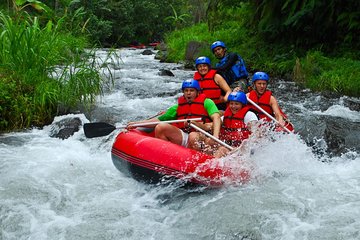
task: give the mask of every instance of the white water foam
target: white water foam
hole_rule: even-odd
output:
[[[341,105],[332,105],[325,111],[314,111],[315,114],[332,116],[344,118],[349,119],[356,122],[360,121],[360,116],[359,112],[350,110],[348,107],[345,107]]]
[[[165,186],[143,184],[118,171],[112,164],[110,150],[117,131],[105,137],[87,139],[82,130],[64,140],[48,137],[53,126],[47,126],[42,129],[31,129],[19,132],[0,135],[0,239],[127,239],[131,240],[144,239],[260,239],[301,239],[317,240],[338,239],[359,239],[360,183],[360,158],[357,152],[349,151],[340,156],[334,157],[324,156],[320,158],[296,135],[275,135],[267,139],[249,144],[248,150],[219,160],[236,168],[245,164],[252,169],[250,182],[233,186],[229,184],[220,189],[210,190],[202,188],[182,189],[176,183]],[[121,121],[130,121],[138,117],[146,117],[154,114],[172,101],[171,97],[140,96],[132,97],[122,89],[103,98],[102,106],[126,107],[127,114],[121,116]],[[146,64],[160,64],[147,57],[141,56],[136,60],[141,50],[120,50],[125,63],[139,64],[143,67],[134,68],[134,76],[143,74]],[[179,88],[182,76],[186,76],[190,73],[177,70],[176,78],[167,81],[166,86],[176,90],[177,81]],[[88,121],[82,114],[57,117],[55,122],[67,117],[79,117],[83,123]],[[153,108],[140,107],[141,100],[148,102]],[[344,108],[346,116],[353,118],[353,113]],[[141,79],[133,82],[141,84]]]

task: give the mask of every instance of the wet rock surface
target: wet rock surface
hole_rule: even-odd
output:
[[[359,111],[360,107],[360,103],[359,99],[352,98],[344,96],[340,96],[330,93],[319,93],[313,92],[308,89],[304,89],[298,86],[293,82],[286,82],[279,80],[269,87],[279,101],[280,106],[289,117],[294,124],[296,132],[302,137],[307,144],[313,147],[315,152],[321,151],[323,154],[340,155],[348,151],[354,150],[360,152],[360,115]],[[335,106],[344,107],[348,107],[353,118],[346,116],[346,112],[333,115],[338,111],[331,109]]]
[[[81,125],[82,127],[82,122],[79,118],[75,117],[76,118],[66,118],[52,124],[52,128],[50,133],[50,137],[58,138],[62,139],[66,139],[73,135],[75,132],[79,131],[80,127]]]

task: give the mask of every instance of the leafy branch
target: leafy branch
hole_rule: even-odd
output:
[[[178,15],[177,11],[175,9],[171,4],[170,7],[171,7],[173,12],[173,16],[169,16],[164,19],[166,21],[171,22],[172,25],[175,26],[175,30],[181,28],[182,24],[186,23],[186,18],[187,18],[191,16],[188,14],[184,14]]]

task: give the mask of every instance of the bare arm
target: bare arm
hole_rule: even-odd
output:
[[[231,89],[224,78],[219,74],[215,74],[215,75],[214,79],[217,85],[219,85],[219,86],[225,93],[225,95],[223,99],[223,102],[226,102],[229,94],[231,93]]]
[[[210,116],[210,117],[212,120],[213,126],[212,124],[213,130],[213,136],[217,138],[219,138],[221,124],[221,120],[220,115],[219,113],[215,113]]]
[[[270,101],[270,103],[269,103],[272,109],[275,116],[275,119],[282,125],[284,125],[285,124],[282,114],[281,114],[279,106],[277,100],[276,101],[275,97],[271,96]]]
[[[212,127],[213,123],[212,122],[206,123],[199,122],[195,121],[191,121],[191,123],[204,130],[208,132],[211,132],[212,131]],[[185,123],[186,126],[189,123]]]

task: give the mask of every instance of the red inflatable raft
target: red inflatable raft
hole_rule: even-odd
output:
[[[131,174],[134,178],[139,180],[153,183],[157,183],[164,179],[181,179],[187,183],[204,185],[214,187],[220,186],[230,183],[243,183],[249,180],[249,172],[246,168],[238,167],[235,169],[221,161],[203,153],[174,144],[160,139],[154,138],[152,130],[144,131],[137,129],[120,133],[117,137],[112,147],[112,160],[117,169],[123,172]]]
[[[154,47],[155,47],[161,43],[159,42],[152,42],[147,45]]]
[[[143,44],[139,44],[141,45],[129,45],[130,48],[140,49],[144,49],[147,47]]]

